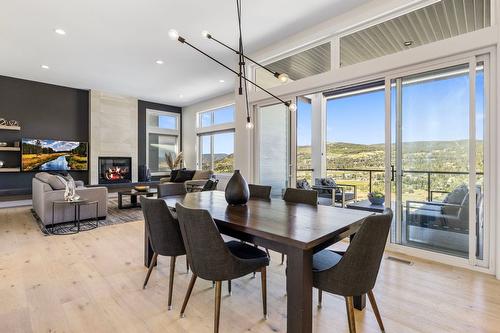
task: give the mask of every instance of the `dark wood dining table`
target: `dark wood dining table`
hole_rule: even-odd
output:
[[[251,199],[245,206],[233,206],[226,204],[224,191],[207,191],[163,198],[169,207],[175,207],[177,201],[190,208],[205,209],[209,211],[222,234],[237,238],[287,255],[287,271],[286,275],[287,291],[287,332],[296,333],[312,332],[312,311],[313,287],[312,258],[314,253],[326,248],[343,239],[354,235],[365,218],[373,213],[327,206],[313,206],[302,204],[288,203],[280,199],[263,200],[259,199]],[[153,252],[145,231],[145,265],[149,266]],[[365,294],[355,298],[355,307],[362,310],[365,305]]]

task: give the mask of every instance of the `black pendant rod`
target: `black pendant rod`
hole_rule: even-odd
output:
[[[238,15],[239,37],[239,48],[240,74],[243,74],[244,77],[246,77],[246,69],[245,60],[243,56],[244,52],[243,44],[242,31],[241,4],[241,0],[236,0],[237,4]],[[248,89],[246,81],[244,84],[245,101],[246,107],[247,122],[250,123],[250,113],[248,99]],[[240,95],[242,94],[241,83],[241,75],[240,78]]]
[[[244,60],[241,54],[243,54],[242,32],[241,29],[241,13],[240,0],[236,0],[237,10],[238,19],[239,37],[239,74],[240,72],[239,81],[239,95],[243,95],[243,83],[242,76],[243,72]]]
[[[221,41],[217,39],[210,34],[206,34],[206,38],[213,40],[219,44],[234,52],[239,55],[243,57],[247,60],[264,69],[272,74],[276,77],[277,77],[281,74],[280,73],[272,71],[270,69],[254,60],[247,56],[243,53],[241,53],[237,50],[233,48]]]
[[[179,36],[177,40],[182,43],[187,45],[220,65],[233,73],[247,82],[260,89],[281,102],[288,107],[289,105],[290,107],[290,102],[284,100],[270,92],[269,91],[258,84],[245,77],[245,76],[241,74],[241,75],[236,71],[226,65],[208,54],[190,43],[184,38],[180,36]]]

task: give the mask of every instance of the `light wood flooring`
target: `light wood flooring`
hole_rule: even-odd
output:
[[[160,258],[158,267],[153,272],[146,290],[141,289],[146,270],[143,264],[143,225],[141,221],[109,226],[70,236],[42,236],[27,207],[0,209],[0,332],[212,332],[214,291],[209,282],[198,279],[184,318],[179,318],[179,310],[191,275],[186,273],[184,257],[180,258],[176,270],[172,311],[167,311],[167,299],[169,258]],[[490,276],[461,269],[410,258],[415,264],[407,265],[384,258],[375,292],[387,332],[500,332],[500,282]],[[280,254],[274,253],[268,272],[268,295],[269,319],[264,321],[261,314],[260,279],[249,276],[233,282],[233,294],[229,296],[224,283],[221,317],[221,332],[286,332],[286,306],[284,266],[280,265]],[[322,309],[313,308],[314,332],[347,332],[347,322],[343,298],[324,293]],[[369,303],[363,312],[355,311],[358,332],[380,332]]]

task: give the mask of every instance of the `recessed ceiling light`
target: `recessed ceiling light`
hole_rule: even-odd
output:
[[[218,81],[221,83],[224,83],[226,81],[222,79]]]
[[[66,31],[62,29],[58,28],[56,30],[55,28],[55,33],[61,35],[66,35]]]
[[[408,47],[412,45],[413,45],[413,41],[409,40],[410,41],[406,41],[402,44],[404,44],[404,46]]]
[[[41,65],[41,68],[47,70],[51,68],[47,65]]]
[[[162,60],[156,60],[156,62],[155,63],[159,65],[165,64],[164,63],[164,61]]]
[[[181,94],[179,96],[179,98],[183,99],[181,98],[185,97]]]

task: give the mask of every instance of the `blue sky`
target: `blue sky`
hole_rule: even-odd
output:
[[[413,84],[403,85],[403,141],[463,140],[468,138],[469,119],[468,112],[469,97],[468,74],[456,77]],[[384,143],[385,133],[385,103],[384,90],[327,100],[327,142],[345,142],[361,144],[371,144]],[[311,105],[299,99],[297,115],[297,139],[298,145],[310,145],[311,139]],[[482,140],[484,128],[484,102],[480,97],[484,92],[484,76],[482,71],[477,74],[476,88],[477,138]]]
[[[80,142],[69,141],[51,140],[45,140],[27,139],[23,139],[23,143],[26,143],[35,145],[37,140],[41,142],[41,146],[45,148],[51,148],[55,150],[56,151],[68,151],[75,148],[79,146]]]

